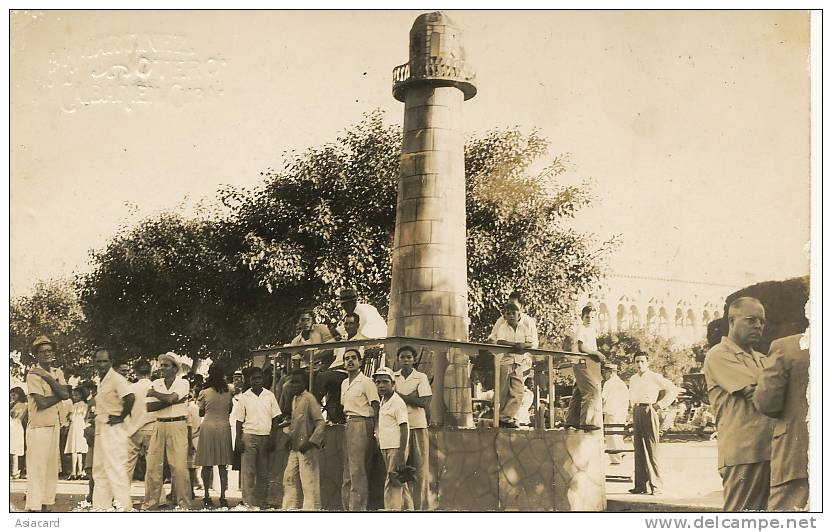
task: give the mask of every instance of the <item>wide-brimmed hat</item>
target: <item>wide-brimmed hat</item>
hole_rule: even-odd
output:
[[[616,364],[611,363],[607,363],[603,365],[603,369],[612,370],[618,371],[618,365]]]
[[[357,291],[352,288],[345,288],[340,290],[338,298],[339,303],[351,302],[352,301],[357,301],[358,297]]]
[[[181,365],[180,359],[178,355],[172,352],[168,352],[163,354],[162,354],[157,357],[158,362],[160,363],[164,360],[168,360],[175,366],[179,369]]]
[[[51,345],[53,349],[57,349],[57,344],[51,340],[45,335],[41,335],[36,338],[33,342],[31,348],[31,352],[34,353],[40,345]]]

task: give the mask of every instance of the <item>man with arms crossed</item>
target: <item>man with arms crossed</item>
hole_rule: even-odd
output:
[[[709,395],[709,400],[715,414],[718,434],[718,469],[723,481],[724,511],[766,511],[769,495],[771,446],[773,421],[755,407],[752,400],[755,389],[761,376],[765,356],[753,349],[761,340],[765,322],[765,310],[757,298],[741,297],[732,302],[728,309],[728,335],[707,352],[703,368]]]
[[[26,458],[27,478],[26,511],[41,511],[44,505],[50,506],[55,504],[55,496],[60,464],[59,445],[60,431],[59,408],[58,403],[69,397],[63,373],[59,368],[52,368],[56,344],[45,336],[40,336],[33,343],[32,348],[37,364],[29,370],[26,376],[26,384],[28,392],[28,424],[26,428]]]

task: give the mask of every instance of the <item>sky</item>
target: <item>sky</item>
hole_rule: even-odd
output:
[[[736,285],[808,274],[809,225],[809,15],[801,11],[577,12],[449,11],[461,29],[469,62],[476,70],[478,95],[463,106],[464,128],[469,135],[508,125],[539,129],[552,142],[552,153],[570,153],[569,182],[593,179],[596,202],[577,217],[575,227],[605,238],[619,234],[623,244],[610,261],[613,273]],[[88,271],[88,251],[102,248],[118,229],[165,209],[180,208],[189,213],[223,186],[252,187],[261,183],[260,171],[281,166],[281,153],[331,141],[371,109],[382,108],[389,123],[402,123],[403,105],[391,97],[392,68],[407,61],[408,32],[418,11],[138,12],[15,12],[11,19],[11,138],[10,271],[12,295],[26,294],[37,280]]]

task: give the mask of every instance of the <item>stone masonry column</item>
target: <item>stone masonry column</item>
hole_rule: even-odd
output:
[[[399,336],[468,341],[464,143],[461,125],[462,102],[476,95],[472,74],[466,63],[459,29],[445,14],[438,12],[418,16],[410,32],[409,62],[394,69],[393,97],[405,103],[404,134],[398,188],[397,211],[393,254],[390,306],[388,317],[388,336]],[[469,380],[469,357],[456,348],[445,352],[436,351],[430,365],[424,357],[421,369],[433,375],[433,392],[431,420],[457,426],[473,426]],[[389,345],[390,357],[397,346]]]

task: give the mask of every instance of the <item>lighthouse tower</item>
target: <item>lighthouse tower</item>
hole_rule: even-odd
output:
[[[409,61],[393,70],[393,96],[405,104],[404,135],[399,176],[388,330],[388,335],[468,341],[464,144],[461,125],[462,102],[475,96],[474,75],[466,61],[459,28],[445,13],[435,12],[418,16],[409,34]],[[444,352],[434,351],[435,360],[429,366],[423,356],[421,368],[432,367],[434,395],[431,408],[431,419],[455,426],[473,426],[472,420],[467,355],[453,348]]]

